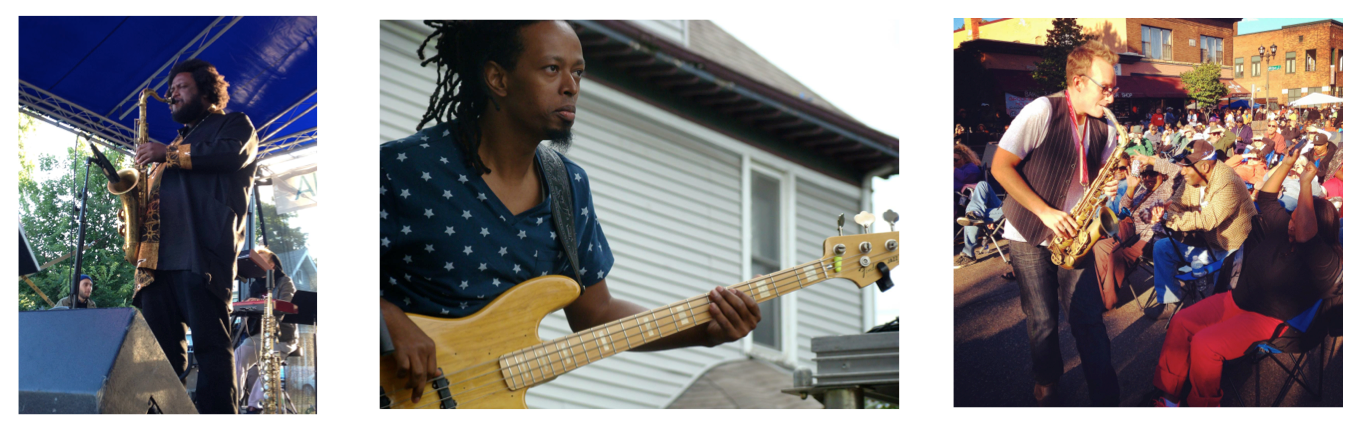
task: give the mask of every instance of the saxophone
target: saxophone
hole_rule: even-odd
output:
[[[118,231],[124,239],[123,247],[128,263],[137,264],[140,246],[141,225],[144,211],[150,194],[145,186],[149,172],[147,165],[134,165],[134,168],[119,170],[118,175],[121,180],[117,183],[110,182],[107,187],[110,193],[119,196],[123,204],[118,213],[120,224]],[[160,102],[170,103],[149,88],[143,90],[138,97],[139,118],[135,122],[134,154],[137,147],[149,141],[147,122],[147,98],[151,97]]]
[[[1070,214],[1076,221],[1076,235],[1072,238],[1065,238],[1058,233],[1054,234],[1049,246],[1052,262],[1064,269],[1073,269],[1078,267],[1097,241],[1105,235],[1109,237],[1115,235],[1118,227],[1118,218],[1105,205],[1110,198],[1103,196],[1102,188],[1113,176],[1113,164],[1124,151],[1129,138],[1124,128],[1119,124],[1111,111],[1104,107],[1104,113],[1116,128],[1118,135],[1118,142],[1113,151]]]
[[[265,312],[261,318],[260,337],[262,341],[259,376],[262,384],[262,414],[281,414],[286,412],[281,375],[283,357],[275,348],[279,328],[275,313],[272,290],[265,295]],[[269,286],[273,285],[273,273],[270,269],[268,276],[270,281]]]

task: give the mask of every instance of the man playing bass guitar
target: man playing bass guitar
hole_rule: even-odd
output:
[[[409,399],[418,403],[428,380],[439,375],[436,345],[405,313],[451,318],[469,317],[510,288],[531,278],[553,274],[573,277],[585,290],[563,310],[573,331],[580,331],[647,310],[639,305],[610,296],[605,279],[614,259],[596,215],[586,172],[561,154],[570,188],[578,266],[572,266],[559,238],[566,233],[553,223],[553,205],[542,160],[537,146],[546,139],[559,151],[568,148],[585,65],[581,43],[567,23],[552,21],[425,21],[435,30],[418,52],[423,61],[425,46],[436,51],[426,62],[436,62],[440,79],[415,135],[381,146],[381,314],[391,336],[398,375],[413,392]],[[649,351],[702,345],[709,347],[737,340],[750,333],[762,317],[757,302],[746,293],[719,287],[709,292],[711,322],[636,348]]]

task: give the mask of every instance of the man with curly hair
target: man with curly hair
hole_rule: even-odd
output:
[[[139,303],[145,318],[171,365],[180,374],[187,370],[186,326],[192,330],[195,356],[199,364],[196,403],[199,413],[236,413],[236,385],[229,319],[232,284],[236,272],[235,257],[244,240],[248,194],[256,166],[257,137],[250,119],[241,112],[226,113],[229,85],[211,63],[193,58],[175,65],[169,74],[173,75],[167,97],[173,120],[185,125],[170,145],[149,142],[137,147],[136,160],[139,165],[148,165],[148,184],[151,194],[143,221],[142,251],[136,275],[137,291],[134,303]]]

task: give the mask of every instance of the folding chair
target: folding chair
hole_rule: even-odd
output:
[[[1010,260],[1004,253],[998,243],[998,239],[1001,238],[1006,220],[1006,217],[1002,217],[994,223],[995,229],[990,229],[984,225],[980,226],[979,242],[976,246],[975,250],[975,256],[979,257],[986,248],[992,246],[1006,264],[1011,264]]]
[[[998,239],[1002,237],[1003,230],[1005,226],[1006,217],[1002,217],[993,223],[996,227],[992,230],[985,225],[979,226],[978,243],[974,253],[977,258],[989,246],[993,246],[1005,263],[1011,263],[998,244]],[[970,200],[970,195],[977,184],[968,184],[963,186],[961,190],[955,193],[959,196],[958,203],[961,210],[958,217],[965,216],[964,210]],[[962,226],[954,236],[954,242],[961,242],[964,230]],[[1001,201],[1006,197],[1006,193],[996,192]],[[992,188],[998,185],[993,182],[988,182]],[[987,150],[987,154],[993,153]]]
[[[1220,251],[1209,248],[1202,248],[1198,251],[1187,252],[1193,255],[1192,261],[1200,258],[1202,254],[1209,254],[1210,262],[1203,267],[1205,274],[1200,277],[1193,275],[1190,266],[1180,267],[1176,277],[1184,294],[1181,305],[1176,308],[1168,319],[1169,324],[1177,312],[1209,296],[1227,291],[1234,287],[1242,270],[1242,254],[1243,246],[1235,251]],[[1186,273],[1182,268],[1187,268]]]
[[[1154,266],[1151,251],[1153,246],[1153,242],[1147,242],[1145,250],[1135,263],[1136,268],[1147,272],[1150,276],[1145,279],[1146,282],[1151,282],[1151,286],[1148,290],[1153,290]],[[1132,301],[1137,304],[1139,308],[1142,312],[1147,309],[1147,305],[1151,299],[1147,298],[1142,302],[1138,297],[1145,292],[1137,293],[1128,279],[1123,284],[1132,297]]]
[[[1227,365],[1236,366],[1242,363],[1249,366],[1254,376],[1254,405],[1261,406],[1261,366],[1264,361],[1271,361],[1286,373],[1286,379],[1270,405],[1276,408],[1283,402],[1293,385],[1298,384],[1307,392],[1319,400],[1323,399],[1323,379],[1327,362],[1337,355],[1336,339],[1342,336],[1342,309],[1341,296],[1321,301],[1319,310],[1307,330],[1303,332],[1284,322],[1278,325],[1270,339],[1253,343],[1241,358],[1229,361]],[[1229,379],[1224,379],[1232,398],[1241,405],[1246,404],[1240,391],[1242,386]],[[1319,350],[1319,369],[1317,373],[1306,374],[1305,366],[1313,350]],[[1278,356],[1286,356],[1285,361]]]

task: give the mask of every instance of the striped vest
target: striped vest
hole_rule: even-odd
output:
[[[1028,153],[1016,168],[1019,175],[1046,205],[1062,210],[1071,183],[1078,183],[1078,148],[1075,144],[1074,135],[1064,92],[1047,96],[1052,108],[1045,137],[1038,147]],[[1036,245],[1047,239],[1053,234],[1042,222],[1039,217],[1019,204],[1011,194],[1003,203],[1004,214],[1026,241]],[[1101,160],[1108,137],[1108,126],[1105,120],[1088,117],[1086,121],[1091,127],[1089,147],[1086,151],[1088,178],[1091,183],[1096,177],[1102,164]]]

